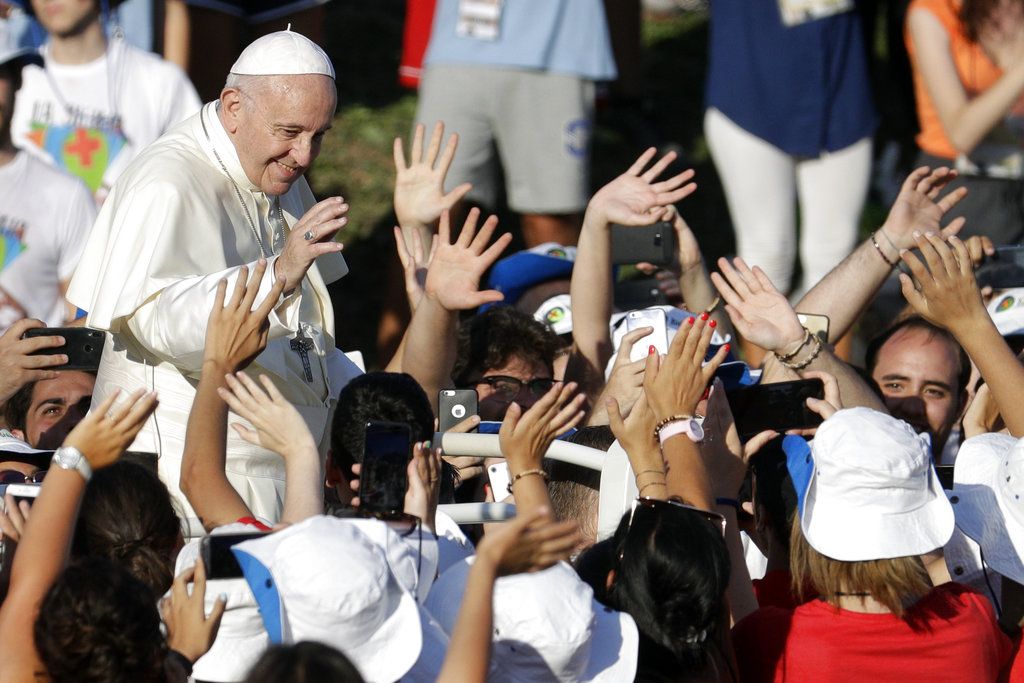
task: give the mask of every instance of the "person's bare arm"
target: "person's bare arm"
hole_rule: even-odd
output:
[[[8,595],[0,608],[0,642],[4,643],[4,657],[0,658],[0,680],[11,681],[35,680],[34,675],[45,670],[36,649],[33,630],[39,607],[45,595],[67,563],[75,522],[87,482],[78,471],[55,467],[50,471],[35,503],[14,559]],[[140,389],[120,406],[113,407],[119,395],[117,391],[85,417],[68,435],[62,445],[79,449],[94,471],[110,465],[123,454],[156,406],[155,393],[144,394]]]
[[[246,267],[242,267],[234,284],[231,297],[226,303],[227,281],[223,279],[218,286],[208,323],[202,374],[189,415],[179,477],[179,486],[207,530],[250,516],[250,511],[225,474],[228,407],[217,393],[225,384],[225,376],[246,366],[265,348],[269,334],[269,314],[284,290],[284,281],[279,279],[256,309],[252,311],[268,262],[261,260],[256,265],[250,278]]]
[[[902,257],[913,274],[913,278],[905,274],[900,275],[903,294],[916,311],[930,321],[950,331],[977,366],[990,391],[1011,434],[1016,437],[1024,436],[1024,367],[999,333],[986,309],[976,282],[967,248],[963,242],[954,237],[947,243],[935,235],[919,235],[917,239],[922,258],[905,251]]]
[[[1024,91],[1024,32],[1020,26],[1014,31],[1007,31],[984,44],[1004,74],[985,91],[972,96],[966,91],[960,79],[952,53],[949,34],[940,21],[932,12],[924,8],[910,10],[907,19],[908,34],[916,53],[914,66],[920,74],[935,107],[947,137],[957,152],[969,154],[1007,114]]]
[[[609,226],[613,223],[634,226],[651,225],[664,217],[667,207],[694,192],[697,185],[687,182],[694,176],[691,169],[663,181],[656,180],[675,159],[675,152],[666,154],[648,169],[644,170],[656,155],[656,149],[650,148],[642,154],[627,171],[600,189],[590,201],[585,213],[572,275],[570,295],[573,303],[573,335],[578,351],[590,367],[602,372],[611,356],[612,347],[608,324],[612,309],[611,247]]]
[[[191,29],[187,6],[185,0],[164,0],[164,18],[163,55],[166,60],[175,64],[183,70],[187,71],[189,67],[190,41]]]

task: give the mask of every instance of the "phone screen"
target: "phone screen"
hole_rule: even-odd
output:
[[[241,578],[243,573],[231,548],[240,543],[263,536],[271,532],[258,531],[229,534],[221,534],[206,536],[203,540],[202,553],[208,579],[222,579]]]
[[[751,436],[766,430],[782,431],[815,427],[821,423],[822,418],[805,406],[807,398],[824,398],[824,384],[818,379],[807,379],[795,381],[766,384],[739,389],[727,394],[730,407],[733,413],[740,436]]]
[[[365,512],[376,514],[394,514],[402,511],[408,482],[407,469],[411,454],[411,439],[409,425],[381,422],[369,422],[366,427],[363,461],[360,473],[360,508]]]
[[[936,472],[941,485],[944,490],[952,490],[954,487],[954,465],[935,465]]]

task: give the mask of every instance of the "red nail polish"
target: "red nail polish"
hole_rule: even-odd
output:
[[[656,353],[656,348],[654,345],[650,345],[648,351],[649,355],[652,355]]]
[[[691,316],[687,319],[687,323],[691,325],[693,325],[695,321],[695,318]]]
[[[700,319],[703,321],[707,321],[709,317],[709,313],[705,311],[700,314]]]
[[[710,394],[711,387],[710,385],[706,387],[699,400],[706,400],[708,399]]]
[[[731,347],[731,345],[727,343],[723,345],[727,354],[730,351]]]
[[[715,328],[717,324],[717,321],[713,320],[711,320],[709,324],[710,329],[711,328]]]

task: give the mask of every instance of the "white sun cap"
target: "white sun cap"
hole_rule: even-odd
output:
[[[335,71],[329,58],[322,48],[301,34],[290,30],[276,32],[260,37],[244,49],[230,70],[232,74],[260,76],[319,74],[335,79]]]

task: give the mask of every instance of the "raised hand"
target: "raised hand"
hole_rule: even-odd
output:
[[[630,362],[630,355],[635,344],[653,331],[652,327],[643,327],[627,332],[622,338],[608,379],[595,406],[588,424],[595,425],[607,423],[608,414],[606,400],[615,399],[622,414],[627,414],[642,393],[644,371],[646,366],[645,358]]]
[[[412,247],[410,251],[400,227],[396,226],[394,230],[396,249],[403,269],[406,291],[411,311],[415,311],[423,296],[427,273],[439,241],[434,241],[428,255],[424,250],[423,239],[418,229],[411,232]]]
[[[260,259],[249,278],[246,265],[240,268],[230,300],[225,304],[227,281],[223,280],[219,283],[213,308],[210,314],[204,351],[204,365],[211,362],[215,366],[212,370],[223,373],[235,372],[247,366],[266,347],[269,331],[269,316],[284,290],[285,282],[281,278],[276,281],[268,294],[256,309],[252,310],[267,264],[266,260]]]
[[[308,270],[317,257],[342,251],[343,244],[334,240],[335,235],[349,220],[344,216],[349,207],[342,197],[336,196],[321,201],[308,210],[291,229],[284,246],[274,265],[275,279],[285,279],[285,291],[289,292],[298,286]]]
[[[606,402],[610,426],[614,435],[627,454],[641,496],[649,496],[662,498],[665,493],[665,467],[659,443],[654,433],[657,422],[648,404],[645,394],[641,393],[640,397],[624,419],[621,413],[618,402],[613,398],[608,398]]]
[[[452,133],[438,159],[444,132],[444,123],[439,121],[435,125],[424,157],[423,152],[423,141],[425,129],[422,124],[416,124],[408,165],[405,158],[402,139],[396,137],[393,148],[396,173],[394,196],[394,206],[399,225],[405,228],[433,226],[444,210],[449,210],[472,189],[471,183],[463,183],[446,194],[444,190],[444,182],[457,148],[458,135]]]
[[[975,279],[969,253],[964,243],[953,235],[947,242],[934,233],[921,234],[916,232],[915,239],[921,253],[921,258],[909,251],[904,251],[900,256],[912,272],[913,278],[904,273],[899,274],[902,291],[906,299],[917,312],[932,323],[950,330],[955,335],[988,318],[984,303]]]
[[[99,405],[94,407],[72,430],[65,439],[63,445],[76,448],[84,455],[93,471],[116,462],[130,445],[156,407],[157,403],[156,392],[147,393],[140,389],[135,392],[120,406],[113,406],[121,391],[115,391]]]
[[[548,568],[558,562],[567,559],[580,541],[579,527],[575,521],[554,522],[547,508],[541,508],[532,512],[519,514],[513,519],[505,523],[488,525],[486,532],[477,547],[476,561],[485,563],[495,569],[497,577],[519,573],[533,572]]]
[[[805,332],[792,306],[784,295],[778,291],[765,273],[757,265],[752,269],[738,256],[731,265],[726,258],[720,258],[718,262],[721,273],[711,273],[711,280],[726,303],[725,308],[737,331],[750,342],[767,350],[782,353],[798,346],[804,340]]]
[[[50,336],[21,339],[27,330],[46,326],[43,322],[35,319],[23,319],[14,323],[0,338],[0,403],[5,402],[23,386],[31,382],[56,378],[58,373],[50,368],[68,363],[66,354],[40,355],[31,355],[38,350],[49,348],[58,348],[66,343],[62,336]]]
[[[705,419],[703,425],[705,436],[704,441],[699,446],[716,498],[736,498],[747,471],[747,463],[743,446],[740,440],[732,413],[721,381],[716,379],[711,389],[705,408]],[[769,440],[774,437],[775,432],[759,434],[753,438]]]
[[[441,469],[441,448],[431,448],[429,442],[417,442],[413,448],[413,456],[409,463],[407,474],[409,483],[404,502],[404,512],[420,519],[424,527],[433,532],[435,528],[436,509],[439,502]]]
[[[704,313],[681,324],[664,359],[660,359],[657,353],[648,355],[644,382],[644,392],[657,422],[678,415],[693,415],[700,399],[729,350],[729,344],[723,345],[709,362],[703,364],[716,323],[708,320],[708,314]]]
[[[959,175],[955,170],[944,167],[935,168],[921,167],[914,170],[904,182],[883,226],[877,231],[879,246],[888,254],[914,246],[913,231],[941,233],[944,238],[957,234],[966,222],[963,217],[954,220],[945,228],[941,228],[941,219],[968,193],[966,188],[960,187],[939,199],[942,190]]]
[[[425,292],[427,296],[435,298],[442,307],[450,311],[473,309],[486,303],[501,301],[505,297],[496,290],[479,291],[479,281],[483,274],[497,259],[511,241],[512,237],[509,233],[503,234],[488,247],[498,222],[496,215],[489,217],[477,233],[476,227],[480,214],[479,210],[474,208],[470,212],[455,244],[451,242],[449,211],[443,211],[440,222],[437,243],[425,281]]]
[[[681,200],[696,190],[696,184],[689,182],[694,176],[694,171],[690,169],[663,181],[656,180],[676,158],[674,151],[666,154],[645,172],[644,169],[656,155],[657,150],[652,147],[645,151],[627,171],[610,182],[595,193],[587,207],[588,217],[600,222],[636,226],[650,225],[668,215],[667,208],[673,203]]]
[[[557,436],[574,427],[581,421],[584,415],[582,408],[586,398],[585,394],[576,394],[577,385],[573,381],[566,384],[557,383],[525,413],[516,401],[510,404],[499,431],[500,448],[508,463],[511,475],[526,470],[540,468],[545,452]]]
[[[316,443],[305,421],[292,404],[287,401],[268,377],[261,375],[259,384],[246,374],[240,372],[224,376],[228,388],[218,388],[218,394],[235,413],[252,424],[254,429],[235,422],[231,425],[241,438],[248,442],[275,452],[286,458],[295,453],[317,451]]]
[[[161,614],[167,629],[167,645],[169,649],[179,652],[191,662],[195,662],[212,647],[222,617],[226,607],[226,598],[222,595],[218,597],[209,617],[205,612],[206,575],[203,560],[198,558],[194,567],[187,569],[176,577],[172,585],[171,596],[161,601]],[[187,586],[189,582],[193,582],[193,590],[189,592]]]

